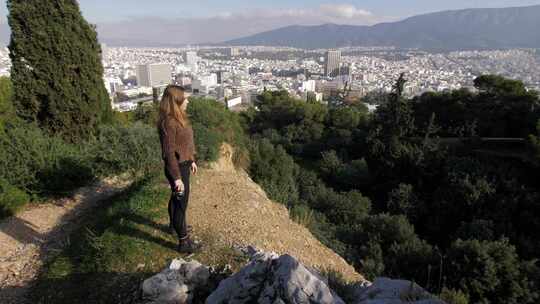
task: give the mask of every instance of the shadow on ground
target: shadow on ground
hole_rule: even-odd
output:
[[[45,303],[132,303],[136,296],[134,292],[138,290],[142,279],[151,276],[151,272],[137,271],[132,273],[100,271],[99,267],[96,263],[92,264],[88,259],[99,259],[102,251],[120,249],[114,247],[114,243],[109,248],[100,248],[100,244],[93,243],[95,237],[106,231],[111,226],[114,233],[135,241],[131,242],[136,246],[136,240],[162,247],[167,250],[175,250],[177,245],[150,231],[158,229],[161,233],[168,232],[166,227],[135,213],[121,212],[116,213],[111,211],[114,204],[120,202],[127,202],[134,195],[142,191],[148,180],[142,180],[133,184],[123,191],[85,211],[83,215],[78,217],[73,214],[79,210],[73,210],[61,218],[61,222],[67,222],[67,224],[57,227],[47,234],[42,234],[32,228],[31,224],[15,217],[9,219],[15,229],[3,230],[3,232],[24,244],[39,244],[39,254],[34,258],[43,260],[45,265],[38,275],[38,279],[27,286],[9,286],[0,289],[0,303],[4,304]],[[115,224],[120,217],[124,223],[135,223],[136,225]],[[51,263],[55,263],[54,270],[51,274]],[[48,242],[39,242],[47,238]]]
[[[4,304],[18,304],[23,303],[50,304],[54,303],[63,304],[83,303],[94,304],[125,304],[140,303],[141,297],[139,287],[143,280],[153,275],[153,273],[143,272],[135,273],[106,273],[74,274],[58,279],[44,279],[40,280],[39,284],[32,289],[32,292],[26,302],[6,302],[0,297],[0,302]],[[16,287],[10,287],[2,290],[3,294],[10,295],[20,294],[26,290]]]

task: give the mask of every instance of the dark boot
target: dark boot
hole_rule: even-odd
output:
[[[179,241],[178,251],[181,253],[186,254],[191,254],[196,253],[200,251],[202,247],[201,244],[195,242],[188,237],[186,237],[186,238]]]

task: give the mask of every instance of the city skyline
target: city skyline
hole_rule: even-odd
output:
[[[330,23],[360,25],[370,25],[382,22],[399,20],[414,15],[437,11],[471,8],[524,6],[540,4],[540,0],[517,1],[513,0],[486,0],[466,1],[462,0],[442,3],[424,0],[415,0],[404,3],[393,3],[389,0],[375,1],[371,0],[363,1],[296,1],[292,3],[281,0],[271,2],[265,1],[247,1],[233,0],[225,3],[212,0],[177,4],[177,2],[170,0],[149,3],[145,1],[121,1],[108,2],[101,0],[82,0],[80,3],[82,12],[89,22],[97,24],[100,39],[105,42],[112,41],[119,45],[126,43],[142,45],[157,43],[156,37],[170,36],[175,43],[184,44],[196,44],[210,42],[219,42],[241,37],[294,24],[311,25]],[[5,0],[0,0],[0,42],[5,44],[9,37],[6,16],[7,12]]]
[[[212,98],[224,102],[232,98],[240,98],[242,103],[249,104],[253,97],[266,90],[270,91],[283,90],[298,99],[307,100],[310,96],[318,101],[328,101],[339,88],[349,83],[350,98],[360,98],[371,92],[390,92],[398,74],[406,72],[408,80],[404,93],[408,98],[427,92],[441,92],[465,88],[472,89],[476,77],[486,74],[494,74],[523,81],[528,89],[540,90],[540,77],[538,71],[539,52],[532,50],[458,51],[445,54],[433,54],[425,52],[372,48],[370,52],[362,52],[366,49],[347,50],[342,57],[339,50],[315,52],[309,55],[295,54],[293,50],[270,47],[248,47],[229,49],[202,48],[197,52],[186,49],[137,48],[123,47],[108,47],[104,60],[104,80],[110,90],[111,98],[117,98],[114,106],[121,111],[133,110],[141,100],[152,100],[152,86],[137,70],[142,65],[160,62],[172,69],[168,81],[184,86],[196,96]],[[284,51],[291,55],[275,58],[258,56],[257,52],[277,54]],[[229,54],[242,54],[235,57]]]

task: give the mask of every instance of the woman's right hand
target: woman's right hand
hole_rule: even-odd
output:
[[[176,192],[180,192],[184,191],[184,185],[183,183],[180,179],[175,181],[175,186],[174,191]]]

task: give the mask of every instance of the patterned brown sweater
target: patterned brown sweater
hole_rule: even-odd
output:
[[[162,156],[164,160],[166,172],[175,180],[181,179],[179,163],[190,160],[195,162],[196,151],[193,136],[193,130],[191,126],[183,127],[175,120],[171,118],[168,118],[159,129],[160,140],[162,148]]]

